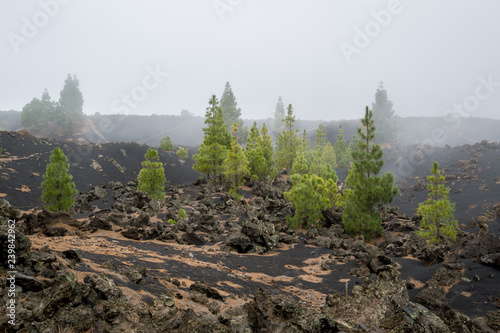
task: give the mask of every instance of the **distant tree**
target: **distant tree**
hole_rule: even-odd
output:
[[[303,225],[307,228],[308,226],[317,225],[322,218],[322,211],[325,211],[335,205],[341,205],[342,199],[337,191],[336,183],[337,177],[326,180],[314,174],[312,175],[306,174],[302,175],[298,174],[291,175],[292,187],[290,191],[284,193],[285,199],[291,201],[295,211],[293,217],[286,217],[290,228],[294,228]]]
[[[395,142],[397,138],[397,133],[395,113],[393,109],[393,102],[388,99],[387,93],[383,86],[383,82],[380,82],[379,87],[375,95],[375,103],[372,103],[373,117],[375,126],[378,128],[378,142]]]
[[[360,139],[359,133],[356,131],[355,131],[352,136],[348,146],[348,150],[349,154],[350,157],[349,162],[352,161],[352,152],[358,150],[358,146]]]
[[[26,128],[31,128],[35,130],[46,128],[48,124],[48,122],[53,120],[55,115],[55,111],[57,107],[57,103],[52,101],[47,89],[45,89],[42,95],[41,99],[33,98],[33,100],[29,103],[24,106],[21,115],[21,124]]]
[[[275,110],[274,117],[274,126],[273,130],[277,133],[281,132],[283,129],[283,120],[285,117],[286,110],[285,109],[281,96],[280,96],[277,103]]]
[[[188,152],[189,151],[182,147],[181,147],[177,150],[176,154],[178,158],[183,159],[185,160],[189,158]]]
[[[264,174],[267,176],[274,176],[276,173],[275,163],[274,156],[274,151],[272,143],[272,139],[269,133],[265,123],[264,123],[262,127],[260,132],[261,136],[261,140],[263,155],[265,163]]]
[[[160,144],[160,148],[164,150],[165,151],[173,151],[174,149],[174,147],[170,138],[168,135],[166,135],[161,139]]]
[[[62,111],[61,113],[64,114],[64,119],[59,119],[61,124],[62,125],[67,128],[71,128],[74,124],[84,119],[83,106],[84,100],[81,92],[79,88],[79,81],[76,76],[71,77],[68,73],[63,89],[60,94],[59,106]]]
[[[345,168],[349,166],[350,157],[347,149],[347,145],[346,141],[344,137],[344,131],[341,124],[340,123],[336,141],[333,147],[336,155],[337,166],[340,168]]]
[[[392,202],[393,198],[398,192],[398,188],[394,186],[394,178],[392,174],[388,172],[380,177],[378,175],[384,163],[382,158],[383,152],[380,146],[373,143],[376,128],[373,124],[373,112],[366,107],[365,116],[362,120],[362,126],[358,130],[361,140],[358,144],[359,150],[352,153],[353,161],[346,180],[346,185],[350,186],[345,191],[346,204],[343,216],[343,221],[345,229],[348,233],[355,234],[363,234],[367,240],[368,238],[380,236],[382,232],[381,220],[375,205],[379,207],[383,204]]]
[[[245,142],[248,136],[248,128],[244,124],[241,118],[241,109],[237,107],[236,99],[229,83],[230,82],[226,82],[225,89],[220,100],[220,106],[223,112],[224,121],[228,129],[231,129],[233,124],[236,123],[238,124],[238,131],[237,136],[239,137],[238,142],[241,143]]]
[[[145,160],[141,163],[143,168],[140,171],[138,177],[138,183],[137,190],[145,192],[153,199],[161,200],[165,198],[164,188],[166,179],[162,162],[160,162],[158,152],[159,151],[149,148],[145,155]]]
[[[70,166],[67,162],[67,158],[60,148],[56,148],[51,152],[50,161],[46,168],[46,172],[43,176],[44,180],[41,185],[42,191],[42,199],[45,209],[56,212],[69,210],[74,202],[73,196],[78,193],[72,180],[72,175],[68,174],[69,166]]]
[[[326,133],[323,124],[319,124],[319,125],[316,132],[315,139],[315,143],[314,147],[317,157],[321,156],[326,145]]]
[[[321,162],[330,165],[332,169],[336,168],[337,165],[336,160],[336,155],[333,147],[332,146],[330,142],[327,142],[327,143],[323,150],[321,157]]]
[[[293,108],[291,104],[287,107],[287,116],[283,120],[284,125],[284,129],[279,135],[277,140],[276,155],[276,160],[277,166],[280,170],[284,168],[291,170],[300,144],[300,140],[297,136],[297,129],[294,129],[295,120],[295,116],[293,113]]]
[[[181,116],[184,117],[190,117],[194,116],[194,114],[185,109],[181,110]]]
[[[246,146],[244,150],[245,151],[245,155],[250,165],[248,165],[251,175],[251,179],[254,181],[263,180],[266,176],[266,161],[264,157],[263,144],[261,135],[257,127],[256,121],[251,127]]]
[[[449,196],[450,189],[444,185],[445,181],[445,177],[440,173],[438,162],[433,162],[432,175],[426,178],[430,181],[428,186],[429,192],[428,200],[418,205],[417,214],[423,217],[422,221],[420,225],[423,230],[419,233],[433,243],[439,243],[446,239],[452,239],[454,242],[458,233],[458,222],[454,218],[455,204],[450,201]]]
[[[213,95],[209,102],[209,106],[205,115],[205,123],[208,126],[203,129],[204,133],[204,140],[199,149],[197,154],[193,156],[195,163],[193,167],[194,170],[207,175],[207,178],[212,180],[213,183],[221,182],[223,171],[223,163],[231,146],[231,137],[227,130],[227,128],[223,118],[223,111],[218,105],[218,101],[215,95]]]
[[[243,178],[250,175],[250,171],[248,167],[249,163],[241,146],[239,145],[237,136],[236,134],[238,130],[238,124],[234,123],[232,128],[232,132],[233,136],[231,143],[231,148],[224,162],[225,169],[224,173],[225,179],[231,183],[231,188],[229,192],[231,194],[235,197],[239,198],[238,190],[239,190],[243,182]]]

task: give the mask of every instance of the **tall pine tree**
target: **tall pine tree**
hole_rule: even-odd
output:
[[[293,113],[293,108],[291,104],[287,107],[287,116],[283,119],[283,123],[285,128],[278,136],[276,151],[276,160],[277,166],[280,170],[284,168],[291,170],[300,144],[300,140],[297,136],[298,129],[294,129],[295,120],[295,116]]]
[[[203,129],[204,133],[204,140],[199,149],[197,154],[193,156],[195,163],[193,169],[203,174],[206,174],[208,179],[211,179],[213,183],[222,182],[223,167],[223,163],[230,148],[231,141],[231,137],[224,122],[222,109],[219,107],[217,98],[214,94],[209,101],[209,106],[205,115],[205,124],[208,126]]]
[[[346,205],[343,216],[344,227],[347,232],[353,234],[362,234],[367,239],[380,236],[382,232],[381,221],[377,208],[383,204],[392,202],[393,198],[398,192],[398,188],[394,186],[394,178],[392,174],[388,172],[380,177],[378,175],[384,163],[383,158],[383,151],[379,145],[373,144],[376,128],[373,123],[373,112],[366,107],[365,116],[362,120],[362,127],[357,129],[361,139],[358,145],[359,150],[352,153],[353,161],[346,180],[346,184],[350,188],[345,190]]]
[[[280,96],[277,103],[275,110],[274,117],[274,126],[273,128],[274,132],[279,133],[283,130],[283,120],[285,116],[285,112],[286,112],[281,96]]]
[[[79,81],[76,76],[72,77],[68,73],[63,89],[60,93],[60,97],[58,106],[59,108],[58,116],[59,124],[68,130],[75,124],[79,122],[84,119],[83,106],[84,100],[81,92],[79,88]]]
[[[265,123],[264,123],[260,131],[263,155],[265,162],[265,168],[264,175],[273,177],[276,173],[274,154],[272,143],[272,139],[269,133]]]
[[[143,167],[140,171],[138,177],[138,183],[137,190],[145,192],[153,199],[161,200],[165,198],[164,188],[166,179],[162,162],[160,162],[158,152],[159,151],[149,148],[145,155],[145,161],[141,162]]]
[[[223,116],[226,127],[230,130],[235,122],[238,124],[238,132],[237,134],[239,143],[245,142],[248,136],[248,128],[244,124],[241,118],[241,110],[238,106],[236,99],[229,82],[226,82],[225,89],[220,100],[220,106],[223,112]]]
[[[336,155],[337,166],[340,168],[345,168],[349,166],[350,156],[349,157],[349,152],[347,150],[347,143],[345,139],[344,131],[341,124],[340,123],[336,141],[333,147]]]
[[[317,156],[321,156],[326,145],[326,133],[323,124],[319,124],[319,125],[316,132],[315,139],[315,143],[314,148]]]
[[[68,174],[69,166],[67,162],[67,158],[60,148],[56,148],[51,152],[50,161],[46,168],[46,172],[43,176],[44,180],[41,185],[42,189],[42,199],[45,209],[56,212],[69,210],[74,202],[73,196],[78,193],[72,180],[72,175]]]
[[[266,175],[266,161],[264,157],[262,137],[257,127],[256,121],[253,125],[251,128],[250,133],[248,137],[247,142],[245,149],[245,154],[247,159],[249,163],[249,167],[251,174],[251,179],[254,181],[265,179]]]
[[[250,171],[248,167],[249,163],[242,148],[238,143],[237,132],[238,128],[238,124],[234,123],[232,128],[232,132],[233,136],[231,143],[231,147],[224,162],[224,168],[225,166],[224,175],[226,180],[230,182],[231,186],[229,193],[238,199],[239,197],[238,191],[243,183],[243,178],[250,175]]]
[[[393,101],[388,100],[387,91],[384,89],[383,82],[380,82],[379,87],[375,95],[375,103],[372,103],[373,117],[374,123],[378,130],[377,141],[380,142],[395,142],[397,138],[397,133],[395,113],[393,109]]]

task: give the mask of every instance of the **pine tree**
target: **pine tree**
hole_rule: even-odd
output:
[[[188,152],[189,151],[182,147],[181,147],[177,150],[176,154],[178,158],[183,159],[185,160],[189,158]]]
[[[164,150],[165,151],[173,151],[174,149],[172,142],[169,136],[167,135],[166,135],[161,139],[160,144],[160,148]]]
[[[383,86],[383,82],[380,82],[379,87],[375,95],[375,103],[372,103],[373,117],[375,126],[378,128],[378,142],[392,142],[396,141],[397,137],[396,123],[395,114],[394,110],[392,109],[393,105],[392,101],[388,100],[387,92]]]
[[[427,200],[419,205],[416,213],[423,217],[421,224],[422,231],[419,231],[421,235],[426,238],[432,243],[439,243],[446,239],[452,239],[454,242],[458,233],[458,222],[454,219],[455,205],[449,199],[449,188],[444,185],[445,181],[445,177],[440,173],[438,162],[433,162],[432,175],[427,177],[429,181],[428,190],[429,188],[429,195]]]
[[[262,180],[267,176],[266,171],[266,161],[264,157],[263,144],[261,135],[257,127],[256,121],[251,128],[250,133],[248,137],[247,142],[245,149],[245,155],[249,163],[249,169],[251,174],[251,178],[253,181]]]
[[[276,159],[277,167],[280,169],[287,168],[285,169],[291,170],[296,156],[299,148],[300,140],[297,136],[297,129],[294,129],[295,119],[293,112],[293,108],[291,104],[287,107],[287,116],[283,119],[283,123],[285,128],[278,136],[276,151]]]
[[[353,161],[346,180],[346,184],[351,188],[345,190],[346,205],[343,216],[344,227],[347,232],[353,234],[363,234],[367,240],[374,236],[378,236],[382,234],[381,220],[376,207],[386,203],[392,202],[394,196],[398,193],[398,189],[394,185],[394,178],[392,174],[388,172],[380,177],[378,175],[384,163],[382,158],[383,152],[380,146],[373,143],[376,128],[373,124],[373,112],[366,107],[365,116],[362,120],[362,127],[357,129],[361,139],[358,145],[359,150],[352,153]]]
[[[315,143],[314,147],[317,157],[321,156],[326,145],[326,133],[323,124],[319,124],[315,137]]]
[[[227,155],[231,142],[231,137],[224,122],[222,109],[218,105],[217,97],[213,95],[209,102],[209,106],[205,116],[205,123],[208,126],[203,129],[204,133],[204,140],[199,149],[197,154],[193,156],[195,163],[193,169],[203,174],[206,174],[208,179],[211,179],[213,183],[221,182],[223,170],[223,163]]]
[[[163,165],[159,159],[158,151],[150,148],[145,155],[145,160],[141,163],[143,167],[140,171],[138,177],[138,183],[137,190],[145,192],[153,199],[161,200],[165,198],[165,194],[164,191],[166,178],[165,177]]]
[[[224,173],[225,179],[231,183],[231,188],[229,192],[231,194],[238,199],[239,197],[238,191],[243,183],[243,178],[250,175],[250,171],[248,167],[249,163],[242,148],[238,143],[238,139],[236,134],[238,130],[238,124],[234,123],[232,128],[232,132],[233,136],[231,143],[231,148],[224,162],[225,169]]]
[[[229,131],[236,122],[238,125],[238,131],[237,135],[239,138],[239,143],[245,142],[248,136],[248,128],[244,124],[241,118],[241,109],[237,107],[236,99],[229,83],[230,82],[226,82],[225,89],[220,100],[220,106],[223,112],[224,121]]]
[[[342,200],[337,191],[336,182],[336,176],[325,181],[324,179],[316,175],[303,174],[305,175],[293,174],[291,177],[292,183],[292,187],[290,191],[284,193],[285,199],[291,201],[294,208],[295,212],[293,217],[286,217],[290,228],[294,228],[303,225],[307,228],[308,226],[317,225],[322,218],[322,212],[330,208],[334,205],[342,205]]]
[[[67,75],[63,89],[60,93],[59,106],[61,111],[59,112],[60,116],[59,122],[64,128],[69,129],[76,123],[84,119],[84,115],[82,110],[84,101],[82,94],[79,88],[79,81],[76,76],[76,75],[72,78],[70,74]]]
[[[358,132],[356,130],[353,134],[349,143],[348,149],[349,157],[349,162],[353,161],[352,160],[352,152],[358,150],[358,145],[360,141],[360,137]]]
[[[347,150],[347,145],[346,141],[344,137],[344,131],[341,124],[340,124],[335,144],[334,145],[334,149],[336,157],[337,167],[341,168],[345,168],[349,166],[349,160],[350,160],[348,151]]]
[[[277,103],[275,110],[274,117],[274,129],[273,127],[274,132],[279,133],[283,130],[283,120],[285,117],[285,109],[281,96],[280,96]]]
[[[35,98],[29,103],[24,106],[21,115],[21,124],[26,128],[31,128],[37,130],[46,128],[49,122],[54,120],[57,103],[52,101],[47,89],[45,89],[42,95],[41,99]]]
[[[46,172],[43,176],[44,180],[41,185],[42,189],[42,199],[45,209],[56,212],[69,210],[74,202],[73,196],[78,193],[72,180],[72,175],[68,174],[69,166],[67,162],[67,158],[60,148],[56,148],[51,152],[50,161],[46,168]]]
[[[273,178],[276,173],[275,167],[274,154],[272,143],[272,139],[269,133],[265,123],[264,123],[262,127],[260,132],[261,136],[261,140],[263,156],[265,161],[265,169],[264,173],[266,177],[271,175]]]

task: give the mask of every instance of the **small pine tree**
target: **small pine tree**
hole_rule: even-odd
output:
[[[336,159],[337,165],[340,168],[345,168],[349,166],[349,154],[347,150],[347,145],[346,141],[344,137],[344,131],[341,124],[340,123],[339,128],[339,129],[334,147],[333,147],[336,155]]]
[[[295,212],[293,217],[286,217],[290,228],[294,228],[303,225],[307,228],[308,226],[317,225],[322,218],[322,212],[330,208],[334,205],[341,205],[342,200],[337,191],[336,183],[337,177],[331,178],[326,181],[322,178],[316,175],[303,174],[305,175],[293,174],[291,177],[292,183],[292,187],[290,191],[284,193],[285,199],[291,201],[294,208]]]
[[[249,163],[241,147],[238,143],[238,139],[236,134],[238,130],[238,124],[234,122],[232,130],[233,138],[231,144],[231,148],[224,162],[225,170],[224,175],[226,179],[231,183],[231,188],[229,192],[231,194],[237,198],[239,198],[238,190],[241,186],[243,182],[243,178],[250,175],[250,171],[248,167]]]
[[[348,146],[349,157],[349,162],[353,161],[352,160],[352,152],[358,150],[358,144],[360,140],[359,132],[355,131],[352,136]]]
[[[164,150],[165,151],[173,151],[174,149],[172,142],[169,136],[168,135],[164,135],[166,136],[162,138],[160,142],[160,148]]]
[[[278,136],[276,151],[276,162],[277,166],[280,170],[284,168],[291,170],[293,165],[294,160],[297,154],[300,143],[300,139],[298,139],[297,134],[298,129],[294,129],[295,120],[295,116],[293,113],[293,108],[291,104],[287,107],[287,116],[283,120],[285,128]]]
[[[45,209],[56,212],[69,210],[74,202],[73,196],[78,193],[72,180],[72,175],[68,174],[69,166],[67,162],[67,158],[60,148],[56,148],[51,152],[50,161],[46,168],[46,172],[43,176],[44,180],[41,185],[42,189],[42,199]]]
[[[446,239],[451,239],[455,242],[458,231],[458,222],[454,218],[455,204],[450,201],[448,195],[450,189],[444,185],[445,177],[440,173],[438,162],[433,162],[432,175],[427,177],[429,181],[428,190],[429,188],[429,198],[424,202],[419,204],[417,214],[423,216],[421,224],[422,231],[418,232],[432,243],[439,243]]]
[[[166,179],[165,177],[163,165],[159,159],[158,151],[150,148],[145,155],[145,161],[141,162],[143,167],[140,171],[138,177],[138,183],[137,190],[145,192],[153,199],[161,200],[165,198],[164,188]]]
[[[177,150],[176,154],[178,158],[183,159],[185,160],[189,158],[188,151],[188,150],[182,147],[181,147]]]
[[[373,143],[376,128],[373,124],[373,112],[366,107],[365,116],[362,120],[362,127],[357,129],[361,139],[358,145],[359,150],[352,153],[353,161],[346,180],[346,184],[351,188],[345,190],[346,205],[343,216],[344,227],[347,232],[353,234],[363,234],[367,240],[374,236],[378,237],[382,233],[381,220],[379,215],[376,209],[376,205],[380,206],[383,204],[392,202],[393,197],[398,193],[398,188],[394,186],[394,178],[392,174],[388,172],[380,177],[378,175],[384,163],[382,158],[383,152],[380,146]]]
[[[336,160],[336,156],[335,151],[330,142],[327,142],[327,143],[324,148],[321,157],[321,162],[329,165],[333,168],[332,169],[336,168],[337,165]]]

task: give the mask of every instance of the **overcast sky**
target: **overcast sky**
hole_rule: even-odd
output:
[[[278,97],[282,96],[285,104],[292,104],[298,118],[332,120],[361,118],[366,104],[371,106],[379,81],[383,82],[397,114],[401,116],[440,116],[453,108],[463,115],[500,119],[500,0],[399,1],[349,0],[151,0],[147,1],[129,0],[100,1],[94,0],[21,0],[0,3],[0,45],[1,49],[0,110],[19,110],[34,97],[40,97],[45,87],[56,100],[68,73],[77,75],[84,98],[84,113],[180,114],[182,108],[202,117],[212,94],[220,98],[226,81],[230,83],[244,118],[272,118]]]

